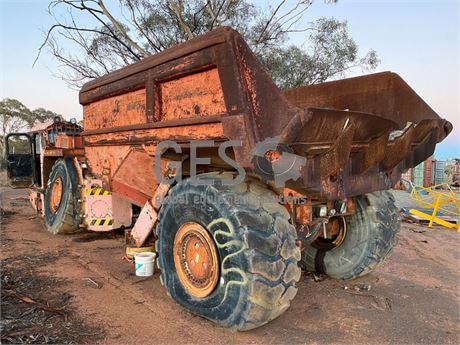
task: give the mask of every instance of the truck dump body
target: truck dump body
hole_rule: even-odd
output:
[[[444,139],[452,129],[452,125],[438,116],[398,75],[388,72],[331,82],[289,90],[283,93],[275,84],[239,34],[228,28],[220,28],[211,32],[85,84],[80,93],[80,102],[84,107],[84,140],[87,159],[94,175],[110,181],[132,147],[154,147],[159,141],[172,140],[186,145],[192,140],[242,140],[243,146],[234,148],[235,160],[249,172],[254,171],[253,151],[257,144],[269,138],[275,138],[306,161],[298,169],[299,179],[287,181],[286,186],[311,197],[328,201],[391,188],[405,170],[416,165],[433,154],[436,144]]]

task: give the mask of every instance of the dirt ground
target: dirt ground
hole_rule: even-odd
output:
[[[279,318],[265,326],[248,332],[230,332],[184,310],[169,298],[160,283],[158,273],[150,278],[135,277],[133,265],[123,260],[123,239],[122,235],[88,233],[66,236],[54,236],[46,232],[40,218],[36,217],[26,198],[25,192],[0,187],[2,208],[6,210],[1,220],[2,304],[2,343],[84,343],[129,344],[164,343],[172,344],[195,343],[292,344],[296,343],[323,344],[337,343],[344,344],[458,344],[460,327],[459,298],[460,257],[459,242],[460,234],[441,228],[430,230],[418,225],[403,223],[399,243],[390,258],[373,273],[357,280],[345,282],[328,279],[316,283],[311,275],[304,274],[299,285],[299,291],[290,309]],[[364,285],[370,285],[370,291],[357,291]]]

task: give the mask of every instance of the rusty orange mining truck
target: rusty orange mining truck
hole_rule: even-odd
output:
[[[34,186],[32,190],[34,204],[44,217],[46,226],[51,233],[65,233],[83,229],[97,232],[130,227],[133,240],[139,248],[147,241],[155,241],[161,282],[174,300],[192,312],[228,328],[246,330],[263,325],[283,313],[296,295],[302,267],[340,279],[351,279],[368,273],[384,260],[397,241],[398,216],[392,195],[387,191],[399,180],[401,173],[425,160],[452,129],[452,125],[439,117],[397,74],[388,72],[335,81],[283,91],[278,88],[239,34],[228,28],[220,28],[85,84],[79,94],[84,114],[84,130],[81,134],[66,128],[56,132],[56,123],[44,131],[46,149],[40,151],[37,140],[31,140],[31,149],[20,155],[9,149],[9,176],[13,178],[21,165],[28,166]],[[11,134],[7,146],[11,148],[20,138]],[[23,173],[15,182],[24,184],[28,175]],[[49,140],[52,133],[57,133],[55,141]]]

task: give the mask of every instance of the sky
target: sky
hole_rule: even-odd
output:
[[[397,73],[442,117],[454,123],[454,130],[446,140],[437,146],[435,155],[437,159],[460,157],[460,21],[460,0],[405,1],[387,0],[341,0],[336,4],[327,4],[319,0],[313,4],[299,26],[306,25],[311,21],[321,17],[334,17],[341,20],[347,20],[350,33],[359,46],[362,55],[372,48],[376,50],[381,61],[376,72],[389,70]],[[51,55],[45,52],[33,68],[32,65],[47,28],[54,22],[47,12],[48,0],[0,0],[0,98],[16,98],[30,108],[43,107],[61,114],[68,118],[82,119],[82,109],[78,101],[78,91],[69,88],[65,82],[55,76],[58,65]],[[292,42],[301,44],[306,41],[305,34],[298,34],[292,37]],[[265,0],[255,0],[257,4],[275,5],[277,2]],[[108,6],[117,7],[117,0],[105,0]],[[359,70],[353,74],[360,74]]]

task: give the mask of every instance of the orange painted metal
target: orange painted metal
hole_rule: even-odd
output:
[[[307,225],[311,223],[312,217],[312,205],[311,200],[305,198],[305,196],[298,192],[292,189],[288,188],[283,188],[284,206],[293,217],[296,224],[301,225]],[[299,201],[304,200],[301,202]]]
[[[83,149],[72,149],[48,148],[43,151],[43,156],[46,157],[55,157],[74,156],[84,156],[85,154],[85,150]]]
[[[180,143],[188,143],[192,140],[211,139],[218,141],[224,141],[223,127],[221,123],[209,118],[210,123],[203,124],[199,123],[187,125],[181,124],[169,127],[123,129],[119,130],[109,129],[106,133],[97,132],[93,134],[88,131],[84,138],[85,144],[85,156],[94,176],[104,177],[106,185],[128,198],[137,205],[142,205],[153,196],[153,192],[158,184],[154,176],[154,160],[151,156],[155,151],[151,151],[141,156],[137,154],[129,159],[129,163],[122,167],[124,160],[133,147],[140,148],[146,144],[154,146],[160,141],[173,139]],[[116,171],[118,178],[113,178]],[[163,124],[167,125],[167,120]]]
[[[145,242],[149,236],[151,234],[158,219],[158,212],[171,186],[170,184],[160,184],[156,189],[154,196],[144,204],[140,214],[131,232],[131,236],[133,240],[137,247],[141,247]]]
[[[123,227],[128,227],[132,225],[132,206],[129,200],[118,194],[103,187],[103,180],[87,177],[82,184],[84,185],[81,205],[84,213],[84,224],[88,230],[97,231],[109,231]]]
[[[111,186],[112,186],[112,190],[122,196],[133,204],[140,207],[144,206],[149,200],[150,199],[149,195],[128,186],[115,180],[113,180]]]
[[[159,182],[156,177],[155,170],[155,158],[141,148],[132,148],[122,160],[111,179],[111,186],[112,190],[124,196],[136,205],[143,206],[149,200],[155,196]],[[160,163],[159,171],[162,176],[167,171],[168,160],[163,159]]]
[[[131,232],[131,236],[135,244],[139,249],[145,241],[152,231],[155,224],[158,219],[158,214],[150,201],[147,201],[143,206],[138,218]]]
[[[347,201],[347,213],[350,214],[354,214],[356,211],[356,204],[353,198],[348,198]]]
[[[155,159],[143,150],[139,149],[132,149],[120,163],[111,180],[126,185],[134,189],[141,191],[152,198],[159,183],[156,178],[154,169]]]
[[[312,208],[311,201],[304,204],[298,204],[294,205],[295,211],[295,220],[296,224],[303,225],[309,225],[312,219]]]
[[[158,187],[155,192],[155,194],[152,199],[152,204],[154,208],[154,209],[158,211],[161,207],[165,198],[171,187],[171,186],[172,185],[168,184],[161,183]]]
[[[342,216],[338,216],[340,217],[335,217],[329,220],[329,222],[324,226],[326,227],[327,241],[332,244],[336,247],[340,246],[343,242],[346,236],[347,230],[346,219]],[[321,237],[318,239],[320,242],[325,240]]]
[[[85,130],[104,128],[110,128],[118,126],[122,126],[131,124],[146,123],[146,106],[145,102],[146,96],[146,90],[144,89],[128,92],[124,94],[107,98],[88,104],[83,107],[84,126]]]
[[[180,282],[190,295],[197,298],[203,298],[210,295],[217,284],[219,277],[219,261],[216,247],[214,241],[207,230],[198,223],[188,222],[181,225],[175,236],[173,254],[176,271]]]
[[[119,166],[123,159],[131,149],[130,146],[124,145],[115,145],[111,146],[99,146],[97,147],[85,146],[85,154],[87,161],[87,163],[90,168],[90,170],[94,177],[102,178],[102,177],[106,172],[110,175],[114,173]]]
[[[83,148],[83,142],[81,137],[79,136],[63,134],[58,134],[55,139],[55,146],[56,148],[69,149],[79,149]]]
[[[161,98],[161,121],[173,120],[177,119],[210,116],[218,114],[222,114],[226,112],[223,92],[218,73],[218,69],[213,69],[193,74],[161,83],[159,87]]]
[[[209,123],[207,124],[193,124],[177,126],[152,128],[129,128],[118,130],[109,130],[105,133],[86,133],[84,139],[85,143],[85,147],[97,145],[111,145],[122,144],[129,145],[163,141],[166,140],[174,140],[178,142],[188,142],[192,140],[204,140],[209,139],[224,140],[223,128],[221,123]]]
[[[50,195],[50,207],[53,213],[56,213],[59,208],[62,199],[63,183],[61,178],[57,177],[53,182],[52,180]]]
[[[85,224],[88,230],[96,231],[100,232],[105,231],[109,231],[123,227],[128,227],[132,225],[132,207],[130,202],[123,197],[115,193],[113,193],[106,195],[101,195],[85,196]]]

